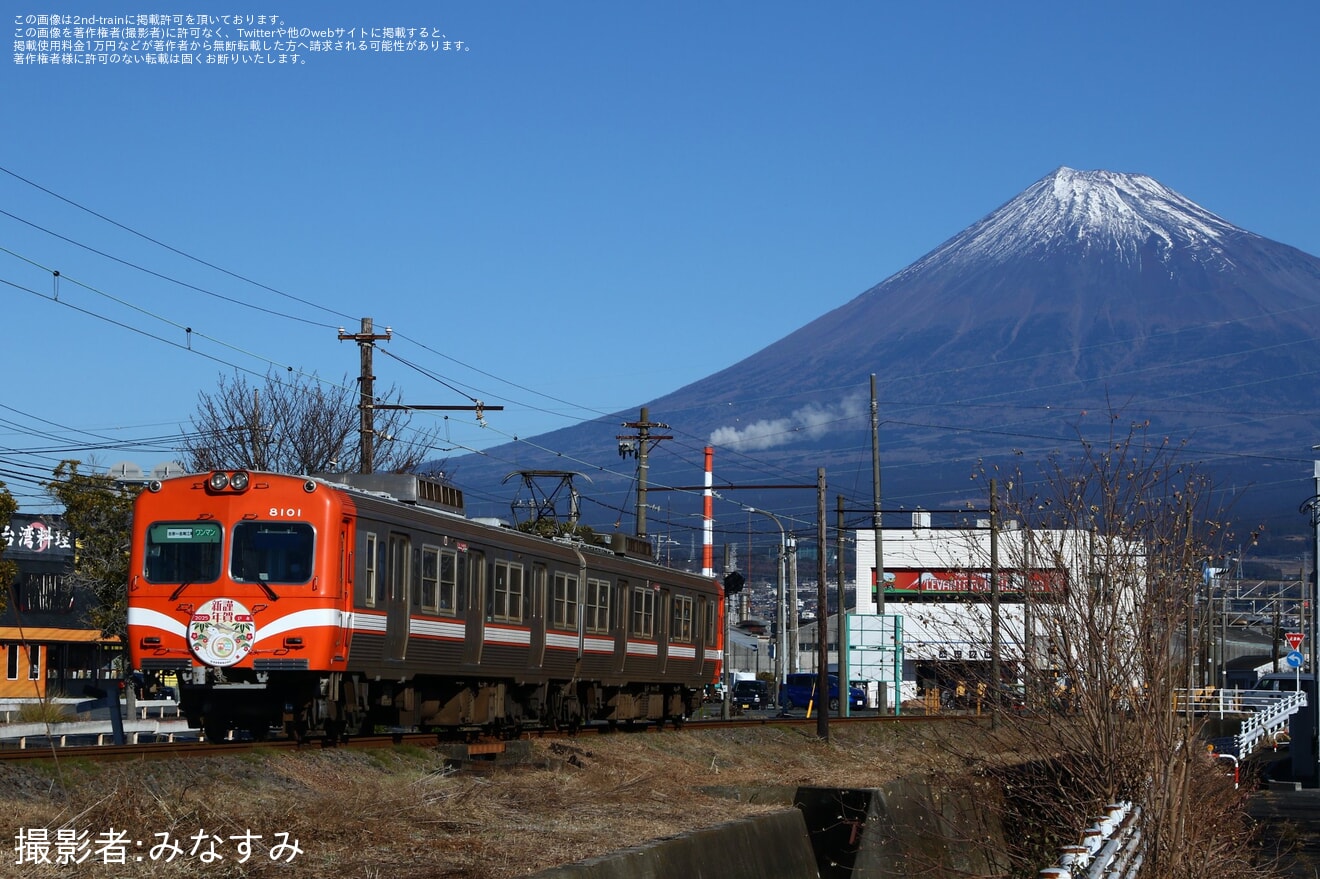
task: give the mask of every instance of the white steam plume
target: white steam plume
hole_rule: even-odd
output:
[[[711,445],[743,452],[760,451],[787,444],[804,437],[815,441],[843,423],[865,413],[864,397],[858,395],[835,405],[809,404],[782,418],[761,420],[744,427],[736,426],[721,427],[712,432],[710,439]]]

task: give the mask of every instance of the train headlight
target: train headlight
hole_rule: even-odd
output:
[[[244,471],[236,471],[230,478],[230,486],[237,491],[244,491],[248,487],[250,479],[249,474]]]
[[[219,471],[214,471],[211,475],[208,481],[210,489],[217,492],[225,490],[229,484],[229,479],[226,473]]]

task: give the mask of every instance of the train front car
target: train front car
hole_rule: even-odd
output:
[[[300,736],[310,723],[324,723],[317,713],[326,679],[346,666],[350,630],[343,607],[350,525],[340,494],[317,480],[259,472],[218,471],[153,482],[136,500],[128,589],[128,630],[130,659],[137,670],[178,673],[180,706],[191,726],[203,729],[208,741],[224,741],[234,729],[261,740],[276,726]]]

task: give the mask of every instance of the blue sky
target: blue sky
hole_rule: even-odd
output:
[[[466,405],[469,396],[506,407],[481,425],[451,412],[444,435],[455,449],[477,449],[626,410],[736,363],[906,266],[1059,166],[1146,173],[1236,225],[1320,255],[1316,40],[1320,9],[1315,3],[783,3],[293,3],[284,8],[195,0],[179,14],[274,14],[300,29],[426,28],[463,47],[422,53],[300,51],[297,64],[42,64],[12,48],[0,72],[5,129],[0,152],[0,291],[6,314],[7,381],[0,399],[0,475],[28,510],[44,502],[36,485],[62,457],[149,467],[172,457],[170,446],[223,372],[291,367],[334,382],[357,375],[358,350],[336,336],[366,315],[397,333],[375,365],[378,387],[397,385],[405,403]],[[60,13],[134,16],[162,10],[115,1],[64,6]],[[27,16],[57,11],[48,4],[17,4],[10,28],[27,40]]]

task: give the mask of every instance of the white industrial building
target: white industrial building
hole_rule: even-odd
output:
[[[881,681],[887,693],[897,686],[904,701],[926,697],[931,691],[948,695],[991,679],[992,647],[997,640],[1001,686],[1018,686],[1028,668],[1038,671],[1051,668],[1064,645],[1055,644],[1068,591],[1086,583],[1090,599],[1114,604],[1119,598],[1110,594],[1093,570],[1090,532],[1024,530],[1009,522],[992,537],[988,519],[972,527],[932,527],[929,513],[913,513],[909,527],[882,529],[881,564],[884,574],[884,608],[880,615],[874,530],[862,529],[853,532],[857,575],[856,606],[846,617],[848,678],[854,681]],[[816,669],[818,653],[814,626],[802,626],[798,667],[808,671]],[[828,620],[828,662],[831,670],[838,669],[839,649],[838,616]],[[998,574],[998,596],[992,586],[992,570]],[[992,611],[997,596],[997,639]]]

